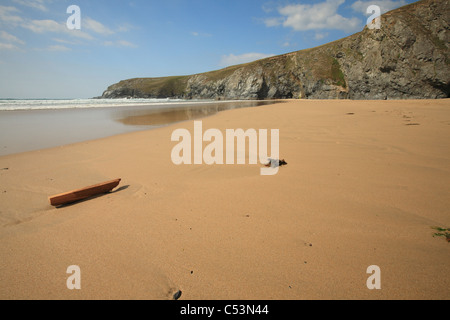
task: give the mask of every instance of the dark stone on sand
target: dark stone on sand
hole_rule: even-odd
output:
[[[287,162],[283,159],[281,160],[269,159],[269,163],[264,166],[269,167],[279,167],[285,165],[287,165]]]
[[[173,296],[173,299],[176,300],[177,300],[181,297],[182,293],[182,291],[181,290],[177,291]]]

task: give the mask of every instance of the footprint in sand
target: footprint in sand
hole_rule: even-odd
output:
[[[414,118],[413,113],[409,112],[409,114],[402,114],[402,116],[404,120],[406,126],[419,126],[420,124],[421,123],[413,122],[412,121]]]

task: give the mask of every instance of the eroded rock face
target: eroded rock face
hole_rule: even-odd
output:
[[[343,40],[342,48],[349,47],[361,54],[361,59],[340,59],[349,86],[349,98],[358,99],[445,98],[449,97],[450,70],[449,65],[449,34],[450,8],[449,1],[423,1],[404,7],[386,14],[382,17],[382,28],[378,30],[364,30],[359,34]]]
[[[450,0],[424,0],[390,12],[382,16],[382,27],[378,30],[370,30],[366,27],[363,31],[346,38],[312,49],[304,50],[207,73],[190,76],[153,79],[138,79],[126,80],[110,87],[103,94],[103,98],[137,97],[142,98],[159,97],[172,97],[192,99],[274,99],[294,98],[317,99],[430,99],[450,97],[450,69],[449,42]]]

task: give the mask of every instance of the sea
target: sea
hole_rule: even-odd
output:
[[[64,145],[97,139],[130,132],[153,129],[183,121],[203,118],[225,110],[240,108],[253,107],[274,103],[274,101],[224,101],[202,100],[158,99],[0,99],[0,156],[56,147]]]

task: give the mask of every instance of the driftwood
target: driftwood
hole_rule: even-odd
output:
[[[114,179],[116,180],[109,181],[91,186],[76,190],[49,197],[50,204],[53,206],[59,206],[90,198],[97,195],[109,192],[120,184],[121,179]]]

